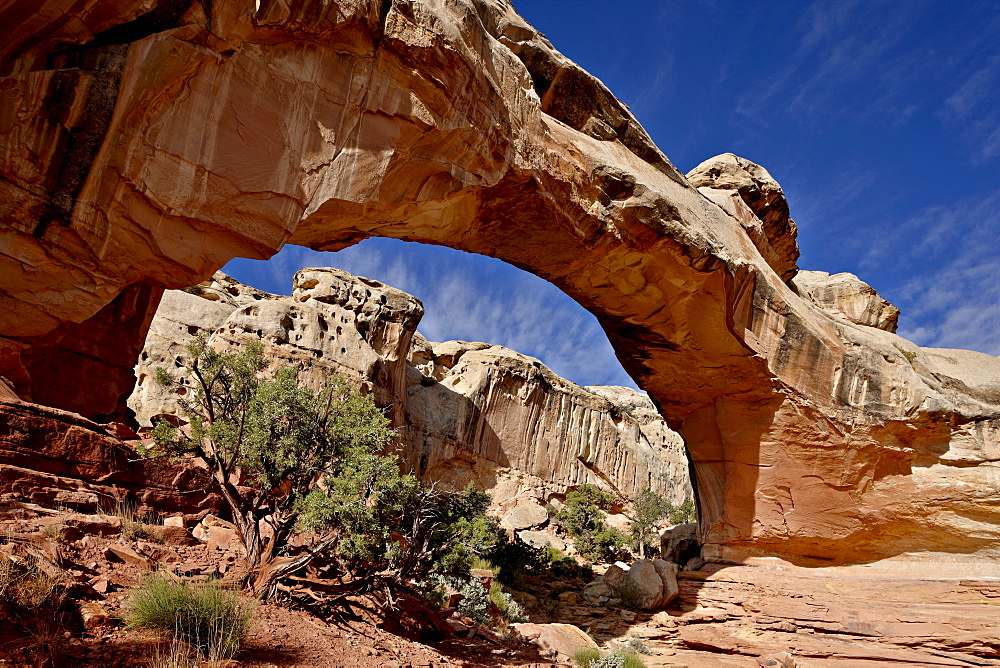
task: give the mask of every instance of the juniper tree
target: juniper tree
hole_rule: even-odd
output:
[[[461,493],[422,488],[415,477],[401,473],[397,455],[385,452],[396,436],[382,410],[336,375],[318,391],[301,386],[298,367],[280,365],[269,375],[260,342],[250,342],[237,351],[216,352],[201,335],[189,347],[190,361],[178,381],[158,369],[158,382],[187,389],[178,402],[187,425],[179,427],[161,421],[152,432],[156,446],[168,454],[198,456],[207,463],[216,486],[231,509],[238,536],[246,548],[250,583],[257,594],[267,594],[278,579],[305,567],[318,556],[335,556],[345,571],[388,574],[400,582],[425,576],[431,569],[461,572],[472,555],[494,548],[501,534],[496,521],[485,517],[489,496],[471,487]],[[293,554],[288,541],[297,532],[309,532],[311,543]]]
[[[595,561],[611,557],[615,549],[624,544],[626,538],[618,531],[605,523],[606,511],[611,509],[615,500],[613,495],[602,491],[594,484],[584,484],[568,494],[563,507],[554,518],[574,540],[577,551],[584,557]]]

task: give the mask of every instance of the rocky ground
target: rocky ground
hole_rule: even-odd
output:
[[[560,640],[546,640],[545,634],[583,638],[580,628],[608,650],[629,645],[644,648],[646,666],[883,666],[887,664],[925,666],[1000,666],[1000,630],[996,624],[1000,607],[1000,579],[950,577],[946,569],[939,570],[940,579],[916,578],[905,571],[873,566],[863,569],[809,569],[778,565],[728,566],[708,563],[697,571],[681,571],[677,578],[678,594],[663,611],[622,610],[614,601],[598,604],[583,594],[593,575],[585,571],[521,582],[516,594],[533,622],[503,634],[467,623],[453,625],[461,633],[440,643],[422,644],[387,632],[360,600],[345,606],[343,614],[322,619],[289,605],[258,604],[245,648],[230,666],[428,666],[569,665]],[[164,524],[144,524],[125,512],[103,515],[60,510],[8,499],[0,509],[0,551],[5,558],[34,559],[67,596],[65,603],[46,612],[42,606],[33,620],[0,605],[5,621],[0,642],[0,666],[143,666],[169,651],[169,639],[154,632],[127,629],[120,620],[131,588],[153,569],[174,573],[174,577],[197,582],[211,578],[233,585],[243,572],[242,554],[224,522],[208,516],[191,528],[171,518]]]

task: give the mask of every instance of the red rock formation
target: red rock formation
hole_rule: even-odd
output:
[[[151,510],[166,514],[184,513],[192,516],[202,511],[217,511],[221,504],[221,497],[212,491],[210,476],[204,470],[189,466],[175,465],[164,459],[141,460],[133,449],[112,434],[110,429],[72,413],[28,403],[14,403],[0,400],[0,493],[52,507],[65,507],[92,512],[96,510],[113,511],[119,502],[129,501],[140,512]]]
[[[287,242],[335,250],[374,234],[444,245],[503,259],[555,283],[598,317],[627,370],[686,439],[694,460],[703,537],[716,557],[734,558],[760,551],[806,560],[859,561],[911,551],[938,551],[993,556],[1000,536],[1000,498],[993,483],[1000,429],[1000,362],[986,355],[920,350],[892,334],[831,317],[784,284],[794,267],[790,223],[776,200],[740,196],[761,221],[759,239],[750,235],[745,220],[706,198],[670,165],[627,110],[596,80],[560,55],[503,1],[463,0],[449,3],[273,1],[227,0],[186,3],[92,0],[69,8],[63,0],[47,0],[28,19],[6,6],[4,44],[0,90],[0,213],[4,227],[0,257],[0,369],[25,388],[25,363],[69,324],[89,320],[131,284],[180,287],[201,281],[233,256],[266,257]],[[76,390],[90,381],[67,368],[65,397],[53,391],[47,401],[83,410]],[[90,352],[97,359],[112,360],[110,345]],[[122,325],[122,340],[134,340],[136,330]]]

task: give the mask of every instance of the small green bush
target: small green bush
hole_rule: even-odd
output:
[[[487,555],[490,562],[500,569],[497,578],[501,583],[516,589],[522,587],[529,573],[540,573],[546,566],[548,562],[544,555],[543,550],[532,547],[519,540],[499,542]]]
[[[489,614],[490,598],[480,579],[474,576],[459,590],[463,597],[457,607],[458,613],[485,625],[490,625],[492,620]]]
[[[601,658],[601,654],[599,650],[589,647],[582,647],[575,652],[571,658],[574,663],[581,668],[589,668],[593,663]]]
[[[636,653],[626,650],[618,650],[610,654],[605,655],[590,664],[589,668],[644,668],[644,662]]]
[[[644,663],[637,653],[628,649],[620,649],[608,654],[603,655],[598,650],[591,648],[582,648],[572,655],[573,662],[580,668],[644,668]]]
[[[689,499],[676,506],[669,514],[669,520],[673,525],[688,523],[695,521],[696,516],[694,502]]]
[[[648,655],[652,653],[651,651],[645,643],[644,639],[638,636],[633,635],[629,640],[626,646],[627,650],[640,654]]]
[[[215,586],[196,587],[183,582],[178,582],[159,575],[154,575],[147,578],[142,585],[133,592],[128,602],[125,619],[129,627],[155,629],[171,632],[175,638],[188,644],[212,660],[230,659],[238,652],[244,636],[250,625],[252,608],[240,602],[238,593]]]
[[[620,532],[605,523],[606,511],[611,509],[616,499],[612,494],[600,490],[595,484],[584,484],[567,494],[564,505],[554,519],[574,540],[574,545],[581,556],[592,561],[614,561],[615,551],[626,543],[626,537]]]
[[[494,580],[491,584],[489,592],[489,598],[496,605],[499,610],[504,623],[508,624],[525,622],[529,621],[520,605],[506,592],[498,581]]]
[[[490,560],[477,556],[473,556],[469,561],[469,568],[471,569],[490,570],[495,578],[499,574],[501,569],[499,566],[495,566]]]

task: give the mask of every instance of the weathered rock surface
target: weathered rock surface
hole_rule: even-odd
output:
[[[668,528],[660,533],[660,556],[665,560],[682,566],[692,559],[699,556],[700,550],[697,533],[697,525],[693,523],[687,523]]]
[[[207,14],[202,3],[92,0],[47,0],[3,9],[0,98],[0,370],[26,398],[48,383],[34,362],[85,349],[92,370],[66,370],[45,401],[97,417],[130,389],[118,362],[121,343],[141,340],[144,316],[118,322],[101,311],[122,292],[149,290],[143,313],[150,314],[159,287],[178,288],[204,280],[233,256],[267,257],[287,242],[334,250],[375,235],[446,245],[503,259],[551,281],[597,316],[627,370],[687,442],[695,472],[701,536],[714,557],[737,561],[755,553],[777,554],[806,563],[842,563],[929,552],[1000,558],[1000,494],[995,483],[1000,435],[1000,360],[986,355],[918,349],[889,332],[836,319],[784,283],[794,272],[793,228],[769,178],[738,158],[690,183],[671,166],[628,111],[601,83],[566,59],[501,0],[252,3],[247,0],[218,0]],[[65,333],[76,323],[105,333],[84,347]],[[734,209],[733,188],[761,226]]]
[[[542,651],[552,653],[553,658],[569,659],[578,651],[583,648],[598,649],[597,644],[589,635],[574,625],[557,623],[549,624],[520,623],[512,626],[523,637],[537,645]]]
[[[634,598],[634,604],[639,608],[645,610],[662,610],[678,595],[677,564],[668,562],[662,559],[640,559],[627,567],[611,566],[604,574],[597,577],[584,588],[583,595],[590,602],[600,604],[611,599],[617,599],[627,595]]]
[[[684,499],[688,489],[687,464],[681,439],[658,417],[647,398],[624,387],[600,393],[593,388],[581,388],[549,371],[540,361],[503,347],[479,343],[450,342],[432,345],[433,377],[423,377],[408,388],[407,411],[413,465],[421,475],[460,488],[473,480],[502,501],[547,497],[587,483],[608,487],[632,499],[647,485],[678,503]]]
[[[873,288],[850,273],[840,273],[832,275],[818,271],[799,271],[792,280],[792,284],[797,292],[825,310],[840,315],[857,324],[869,326],[895,333],[900,312],[898,308],[879,296]]]
[[[958,666],[999,664],[1000,640],[995,622],[1000,606],[1000,596],[995,567],[988,579],[963,578],[961,564],[926,564],[921,568],[883,569],[878,566],[808,569],[785,566],[778,569],[764,565],[727,567],[712,565],[703,572],[678,574],[679,592],[665,621],[672,627],[668,634],[685,647],[753,657],[787,650],[805,665],[921,665]]]
[[[786,282],[796,275],[799,252],[797,241],[797,226],[790,216],[788,204],[781,187],[763,167],[731,153],[726,153],[704,161],[687,174],[688,181],[707,197],[723,208],[741,223],[762,256],[776,273]]]
[[[195,467],[176,465],[162,459],[146,460],[139,459],[134,450],[110,433],[106,426],[97,424],[71,413],[32,404],[0,402],[0,493],[51,507],[72,508],[88,512],[112,510],[125,501],[141,512],[176,513],[191,515],[219,509],[222,497],[212,491],[210,478],[206,471]]]
[[[513,530],[529,529],[548,521],[547,500],[583,483],[595,483],[632,498],[647,484],[677,503],[691,496],[686,456],[680,437],[667,427],[646,396],[626,388],[583,388],[557,376],[537,360],[500,346],[455,341],[431,344],[415,331],[423,309],[417,299],[394,288],[335,269],[304,269],[294,276],[292,297],[273,296],[242,285],[222,273],[188,291],[166,291],[135,370],[139,380],[129,405],[144,426],[155,416],[177,414],[177,396],[155,382],[155,369],[177,370],[188,360],[186,345],[203,332],[215,346],[232,346],[262,336],[269,359],[300,364],[308,381],[318,384],[335,372],[374,396],[379,405],[389,407],[402,441],[401,453],[408,468],[425,478],[459,490],[471,482],[491,491],[502,521]]]

